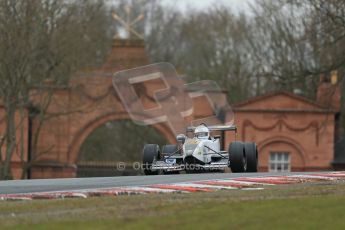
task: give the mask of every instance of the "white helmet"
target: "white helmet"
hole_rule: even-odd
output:
[[[204,125],[199,125],[199,126],[195,128],[194,135],[196,138],[203,139],[209,138],[209,129]]]

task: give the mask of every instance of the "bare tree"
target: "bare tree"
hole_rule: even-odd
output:
[[[239,101],[251,96],[275,90],[296,91],[311,99],[315,99],[319,81],[320,74],[329,74],[332,70],[337,70],[340,83],[345,88],[344,74],[345,69],[345,2],[341,0],[315,0],[311,1],[297,0],[260,0],[253,2],[250,13],[234,14],[230,8],[225,6],[215,6],[209,10],[181,12],[175,9],[165,9],[160,6],[155,7],[154,19],[151,23],[151,29],[147,35],[148,50],[153,61],[168,61],[174,64],[180,74],[190,76],[189,81],[201,79],[214,79],[229,93],[231,101]],[[342,104],[342,114],[344,114],[345,106]]]
[[[16,114],[27,109],[30,104],[30,93],[33,86],[38,86],[49,82],[54,85],[61,85],[66,84],[71,73],[75,71],[101,62],[107,49],[107,41],[106,32],[108,24],[106,10],[102,1],[73,1],[43,0],[23,1],[0,0],[0,97],[4,106],[6,127],[4,138],[5,152],[0,160],[0,179],[11,179],[10,163],[16,146],[20,140],[16,140],[16,131],[21,122],[16,119]]]
[[[188,76],[188,81],[192,81],[204,79],[212,79],[218,82],[224,89],[228,90],[231,100],[235,101],[255,95],[256,92],[253,86],[255,67],[256,64],[248,57],[248,49],[250,45],[246,39],[250,24],[244,14],[234,15],[230,9],[222,6],[218,6],[206,11],[201,11],[190,12],[186,15],[170,9],[167,12],[162,9],[157,10],[155,16],[155,20],[151,25],[152,29],[147,37],[148,49],[153,60],[158,61],[168,61],[173,63],[177,68],[180,74]]]
[[[338,0],[326,0],[304,1],[296,0],[292,1],[286,0],[273,1],[265,0],[261,0],[252,7],[254,16],[253,19],[253,30],[249,33],[253,36],[249,40],[251,43],[253,55],[261,64],[259,70],[266,83],[265,88],[274,89],[283,89],[292,91],[295,89],[300,89],[304,95],[315,100],[320,74],[330,74],[333,70],[337,70],[338,74],[338,80],[344,88],[345,48],[345,18],[344,1]],[[343,115],[344,113],[344,104],[341,109]]]

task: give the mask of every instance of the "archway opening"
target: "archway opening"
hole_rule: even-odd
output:
[[[142,173],[138,166],[138,162],[141,163],[142,159],[142,150],[144,145],[152,143],[157,144],[161,146],[167,143],[166,138],[154,128],[150,126],[141,126],[134,123],[130,120],[118,120],[114,121],[108,121],[94,130],[84,141],[80,148],[77,161],[77,177],[99,177],[108,176],[131,175],[138,175]]]

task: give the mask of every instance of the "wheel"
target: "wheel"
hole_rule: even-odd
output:
[[[233,142],[231,143],[230,143],[228,151],[229,157],[229,165],[233,173],[234,172],[235,173],[246,172],[247,165],[245,153],[244,144],[241,142]]]
[[[258,153],[256,144],[253,142],[245,142],[244,145],[246,159],[247,163],[247,167],[246,172],[257,172],[258,170]]]
[[[162,148],[162,154],[165,155],[169,155],[175,152],[178,153],[177,150],[178,150],[178,146],[176,145],[164,145]]]
[[[143,153],[143,160],[144,174],[147,175],[158,175],[159,171],[157,170],[153,170],[151,169],[152,165],[153,162],[159,159],[160,159],[160,153],[159,146],[156,144],[147,144],[144,146]]]
[[[162,148],[162,155],[164,156],[168,156],[174,153],[178,153],[178,146],[176,145],[164,145]],[[163,174],[167,175],[174,174],[178,174],[181,172],[177,171],[169,171],[163,170]]]

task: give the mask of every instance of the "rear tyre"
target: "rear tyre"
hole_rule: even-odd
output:
[[[247,167],[246,172],[257,172],[258,170],[258,153],[256,144],[253,142],[245,142],[244,145],[246,159],[247,163]]]
[[[147,144],[144,146],[143,153],[143,162],[144,174],[147,175],[158,175],[160,171],[156,170],[152,170],[152,165],[155,161],[160,159],[160,153],[159,146],[156,144]]]
[[[231,143],[230,143],[228,151],[229,157],[229,165],[232,171],[232,172],[237,173],[246,172],[247,165],[245,153],[244,144],[241,142],[233,142]]]
[[[162,155],[164,156],[168,156],[174,153],[177,154],[178,154],[180,153],[176,150],[178,150],[178,146],[176,145],[164,145],[162,148]],[[163,170],[163,174],[167,175],[174,174],[179,174],[179,171],[171,171]]]

